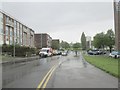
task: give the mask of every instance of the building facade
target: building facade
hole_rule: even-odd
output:
[[[51,48],[52,42],[52,38],[50,37],[51,36],[46,33],[41,33],[39,34],[35,34],[35,47],[39,49],[42,48]]]
[[[5,13],[0,11],[0,45],[5,44],[9,45],[13,45],[17,44],[21,46],[34,47],[34,31],[30,28],[20,22],[11,16]]]
[[[118,51],[120,51],[120,0],[115,1],[117,0],[115,0],[114,5],[114,14],[115,28],[115,49]]]
[[[4,14],[0,13],[0,45],[4,44],[3,43],[3,15]]]
[[[90,36],[86,36],[86,48],[88,49],[92,48],[92,44],[90,43],[92,43],[91,38]]]

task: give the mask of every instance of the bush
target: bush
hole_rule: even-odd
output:
[[[32,56],[30,55],[35,54],[35,48],[26,47],[26,46],[15,45],[15,56],[21,57],[25,57],[27,55],[28,56]],[[8,54],[9,52],[13,57],[14,53],[14,45],[9,45],[3,44],[2,47],[2,53]]]

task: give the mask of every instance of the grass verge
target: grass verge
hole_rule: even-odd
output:
[[[93,65],[99,68],[112,75],[116,77],[120,77],[120,72],[118,68],[120,67],[118,67],[120,64],[120,60],[119,62],[120,59],[117,59],[111,58],[107,56],[93,56],[87,55],[83,55],[86,61],[87,61]],[[119,65],[118,66],[118,64],[119,64]]]

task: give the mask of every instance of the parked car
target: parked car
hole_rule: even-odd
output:
[[[58,53],[58,51],[57,50],[53,50],[53,55],[57,55]]]
[[[98,50],[89,50],[87,53],[90,55],[99,55],[99,54]]]
[[[39,56],[42,57],[47,57],[52,56],[52,49],[50,48],[42,48],[39,53]]]
[[[90,50],[86,52],[90,55],[99,55],[106,54],[106,51],[100,50]]]
[[[63,51],[62,54],[62,56],[67,56],[68,55],[68,51]]]
[[[62,55],[62,51],[58,50],[58,54],[56,55]]]
[[[120,58],[120,52],[116,51],[112,51],[109,55],[109,57],[116,58]]]
[[[108,53],[104,50],[98,50],[98,54],[100,55]]]

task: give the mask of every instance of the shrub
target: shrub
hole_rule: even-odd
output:
[[[21,57],[25,57],[27,55],[28,56],[32,56],[30,55],[35,54],[35,48],[26,47],[26,46],[15,45],[15,56]],[[10,45],[4,44],[2,46],[2,53],[9,54],[11,54],[13,57],[14,53],[14,45]]]

